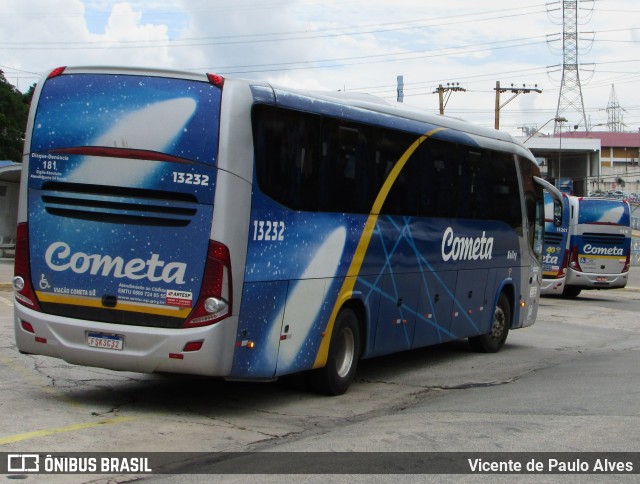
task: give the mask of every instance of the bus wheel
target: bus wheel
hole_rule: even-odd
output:
[[[573,286],[566,286],[565,284],[562,295],[563,298],[572,299],[577,297],[581,292],[581,288]]]
[[[357,366],[359,356],[360,340],[358,318],[355,312],[347,307],[340,311],[336,319],[330,343],[326,366],[310,372],[310,381],[313,388],[316,392],[329,395],[340,395],[346,392],[354,376]]]
[[[511,322],[511,309],[508,299],[504,293],[501,293],[494,311],[494,315],[491,327],[490,332],[486,334],[469,338],[469,342],[473,350],[485,353],[493,353],[499,351],[505,342],[508,335]]]

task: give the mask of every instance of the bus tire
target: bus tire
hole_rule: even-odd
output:
[[[334,396],[344,394],[347,390],[355,374],[358,362],[360,350],[360,335],[358,318],[355,312],[349,308],[344,308],[339,313],[335,322],[331,338],[326,365],[321,368],[310,371],[310,382],[313,390],[319,393]]]
[[[469,338],[470,345],[474,351],[485,353],[494,353],[500,350],[507,338],[511,323],[511,308],[507,296],[502,292],[499,297],[495,308],[492,322],[490,332],[485,334]]]
[[[565,285],[562,295],[563,298],[570,299],[576,298],[581,292],[581,288],[573,286],[569,286]]]

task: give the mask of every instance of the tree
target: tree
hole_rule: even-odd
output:
[[[30,100],[33,94],[33,86],[26,95],[21,93],[5,79],[3,71],[0,69],[0,160],[10,160],[18,162],[21,161],[24,140],[24,136],[27,120]]]

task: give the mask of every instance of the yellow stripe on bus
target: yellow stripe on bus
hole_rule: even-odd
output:
[[[622,260],[620,261],[626,260],[626,257],[623,257],[619,255],[604,255],[582,254],[578,254],[579,259],[580,258],[595,259],[613,259]]]
[[[364,258],[372,237],[382,207],[392,187],[411,156],[424,141],[436,133],[447,128],[436,128],[419,137],[405,152],[404,152],[387,177],[375,200],[357,247],[346,277],[338,296],[330,317],[314,363],[313,368],[319,368],[326,365],[331,337],[334,325],[338,312],[342,305],[352,297],[354,286],[361,269]]]
[[[161,306],[149,304],[137,304],[125,302],[117,302],[117,308],[118,310],[168,316],[179,318],[186,318],[190,312],[192,308],[182,308],[170,306]],[[72,296],[41,292],[36,292],[39,301],[46,302],[100,308],[105,308],[101,299],[92,297]]]

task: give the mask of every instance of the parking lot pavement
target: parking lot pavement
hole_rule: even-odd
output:
[[[0,290],[8,290],[12,288],[11,281],[13,277],[13,270],[14,268],[12,259],[0,259]]]
[[[629,280],[627,286],[628,289],[640,290],[640,266],[636,265],[631,267],[629,274]]]

